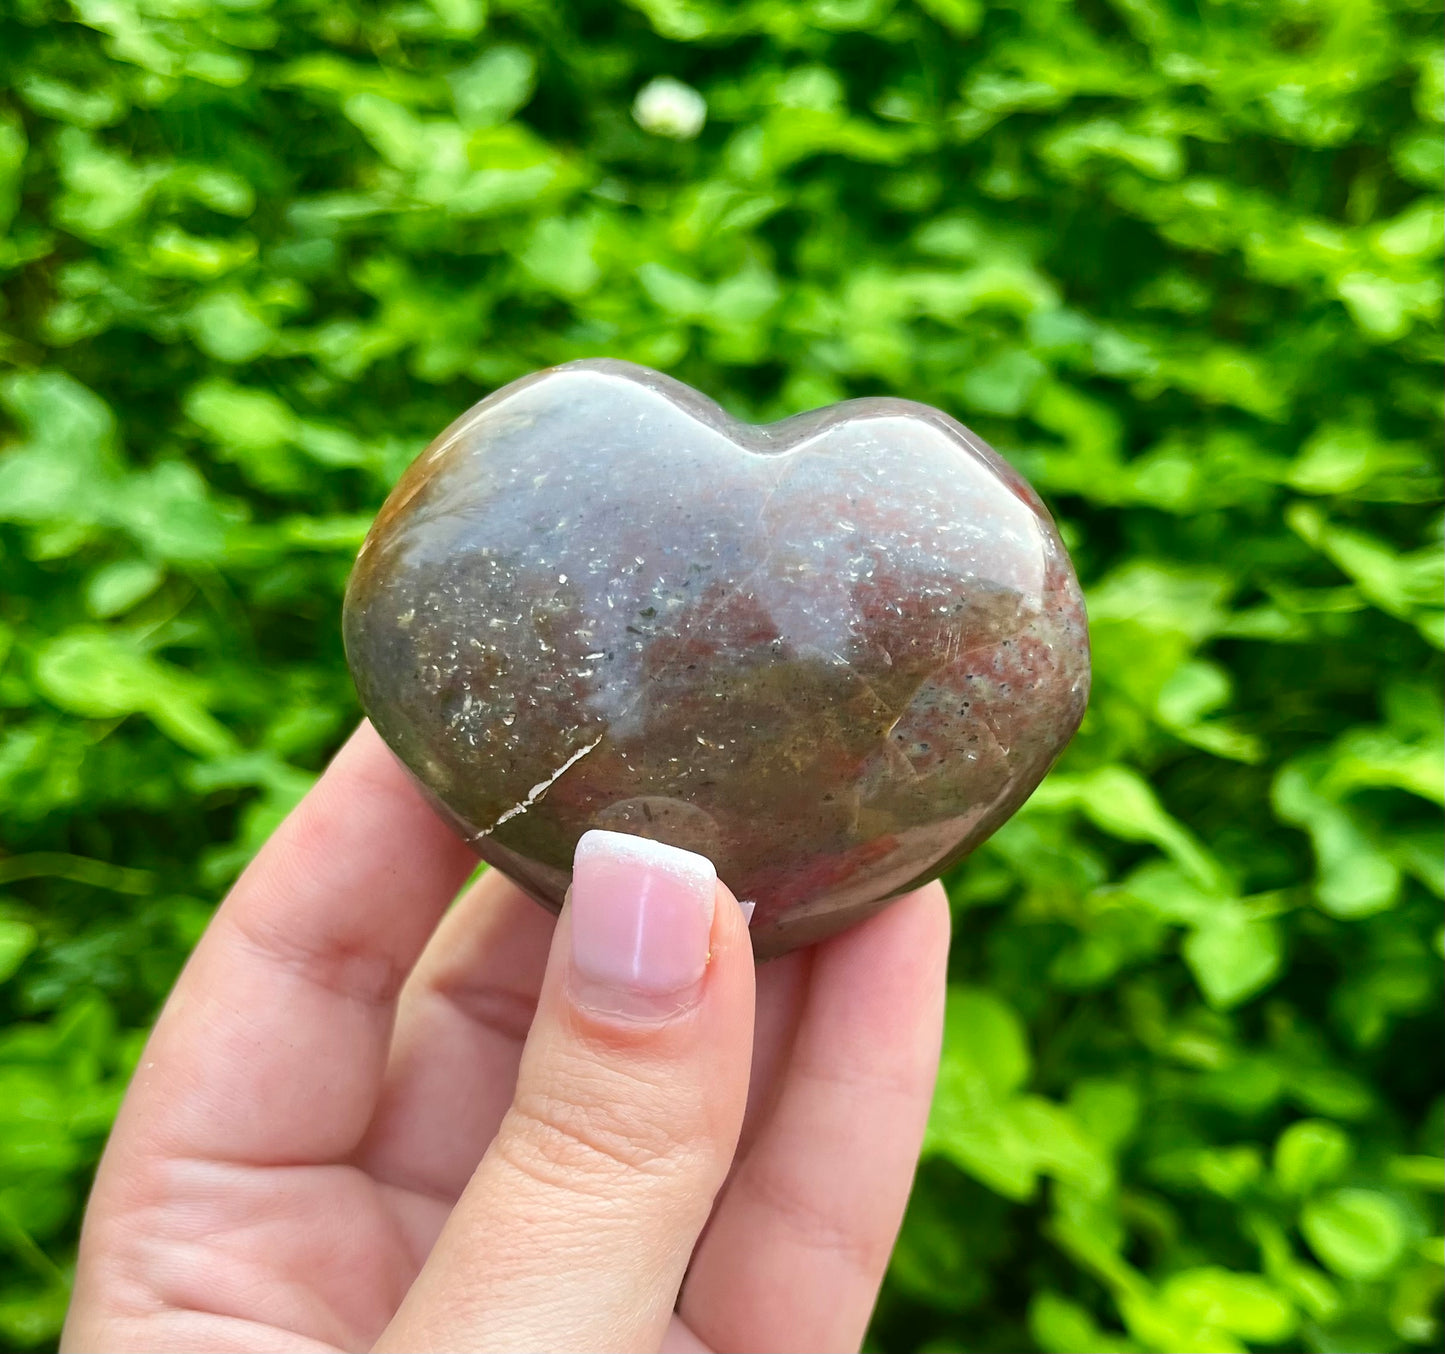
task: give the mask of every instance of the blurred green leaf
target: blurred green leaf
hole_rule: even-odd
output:
[[[1391,907],[1399,894],[1400,870],[1371,840],[1345,808],[1318,792],[1310,782],[1308,770],[1297,765],[1284,767],[1275,781],[1273,803],[1280,817],[1303,828],[1310,835],[1319,863],[1318,897],[1322,906],[1333,915],[1348,918],[1366,916]]]
[[[143,712],[180,745],[196,754],[219,755],[233,750],[231,735],[209,714],[199,698],[199,685],[180,671],[148,655],[116,633],[78,629],[52,639],[37,658],[36,678],[39,691],[60,708],[92,718],[120,718]]]
[[[1132,1354],[1141,1347],[1120,1333],[1101,1329],[1086,1309],[1053,1292],[1045,1291],[1035,1296],[1030,1303],[1028,1318],[1030,1332],[1039,1348],[1051,1354]]]
[[[524,105],[532,94],[536,75],[536,60],[526,49],[511,44],[499,44],[488,48],[471,63],[449,73],[448,79],[459,120],[467,128],[493,126],[506,121]]]
[[[951,991],[939,1084],[929,1128],[929,1145],[999,1192],[1018,1199],[1031,1196],[1039,1172],[1070,1180],[1094,1192],[1106,1188],[1111,1174],[1106,1156],[1081,1128],[1068,1109],[1041,1097],[1018,1094],[1029,1075],[1030,1057],[1019,1018],[1006,1004],[983,990],[960,988]]]
[[[7,980],[35,947],[38,937],[35,928],[27,923],[16,919],[0,917],[0,982]]]
[[[1403,1254],[1407,1237],[1405,1222],[1393,1199],[1376,1191],[1354,1188],[1338,1190],[1306,1204],[1300,1216],[1300,1227],[1311,1248],[1327,1267],[1344,1277],[1354,1279],[1374,1279],[1391,1269]]]
[[[1259,1275],[1239,1273],[1216,1267],[1204,1267],[1173,1274],[1161,1288],[1161,1300],[1203,1326],[1225,1331],[1249,1340],[1278,1345],[1294,1333],[1296,1317],[1292,1304]]]
[[[161,569],[149,561],[133,559],[115,561],[98,569],[87,582],[85,594],[87,610],[96,619],[106,619],[125,612],[151,594],[162,582],[164,575]]]
[[[1034,806],[1039,810],[1054,810],[1066,806],[1079,808],[1100,830],[1127,841],[1152,843],[1165,852],[1196,881],[1209,887],[1221,883],[1221,867],[1205,852],[1191,833],[1165,811],[1154,792],[1137,773],[1124,766],[1104,766],[1086,777],[1070,778],[1056,776],[1035,795]]]
[[[1293,1124],[1281,1134],[1275,1146],[1274,1173],[1281,1188],[1292,1195],[1307,1195],[1320,1185],[1329,1183],[1338,1177],[1348,1162],[1351,1151],[1348,1136],[1335,1125],[1322,1120],[1303,1120]]]
[[[1221,905],[1183,942],[1183,954],[1202,991],[1213,1006],[1226,1010],[1254,995],[1269,984],[1279,972],[1283,958],[1283,943],[1278,928],[1272,920],[1249,917],[1237,908]]]

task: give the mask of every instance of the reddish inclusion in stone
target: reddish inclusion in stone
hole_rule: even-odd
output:
[[[577,838],[593,826],[636,833],[707,854],[737,895],[756,902],[752,931],[758,955],[773,955],[839,931],[960,860],[1026,799],[1076,729],[1088,698],[1088,646],[1081,592],[1051,519],[1027,483],[973,434],[935,409],[894,399],[857,400],[761,428],[739,423],[687,386],[628,363],[589,360],[542,372],[502,389],[463,416],[415,461],[381,511],[356,563],[344,610],[348,658],[365,708],[387,743],[479,852],[549,907],[560,907]]]

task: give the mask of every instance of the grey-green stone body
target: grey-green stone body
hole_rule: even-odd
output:
[[[968,430],[935,409],[895,399],[861,399],[763,427],[740,424],[695,391],[652,371],[613,361],[585,361],[541,372],[498,391],[455,422],[413,464],[384,506],[358,558],[344,608],[347,654],[364,706],[383,738],[481,853],[549,907],[560,907],[577,838],[594,826],[650,836],[708,855],[739,898],[754,901],[754,948],[765,957],[832,934],[960,860],[1025,801],[1079,724],[1090,684],[1087,633],[1079,585],[1050,517],[1026,482]]]

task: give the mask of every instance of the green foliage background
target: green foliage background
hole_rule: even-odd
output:
[[[2,0],[0,36],[0,1343],[26,1348],[55,1338],[86,1181],[147,1024],[219,893],[308,784],[357,715],[338,640],[339,600],[352,554],[390,483],[428,438],[486,390],[541,365],[603,352],[671,370],[750,418],[768,419],[850,395],[891,391],[938,404],[969,422],[1027,472],[1060,516],[1090,596],[1097,685],[1085,730],[1026,810],[950,880],[957,919],[948,1043],[928,1152],[872,1338],[886,1350],[1383,1350],[1438,1346],[1441,1281],[1441,113],[1440,8],[1404,0],[633,0],[633,4],[514,0]],[[703,93],[708,122],[694,140],[643,130],[631,111],[639,89],[666,75]]]

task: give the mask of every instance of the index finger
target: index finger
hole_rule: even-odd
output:
[[[119,1118],[112,1146],[246,1165],[307,1164],[341,1160],[355,1147],[367,1126],[382,1081],[399,989],[443,912],[476,862],[474,854],[436,816],[370,725],[363,722],[313,788],[262,849],[218,910],[161,1014]]]

